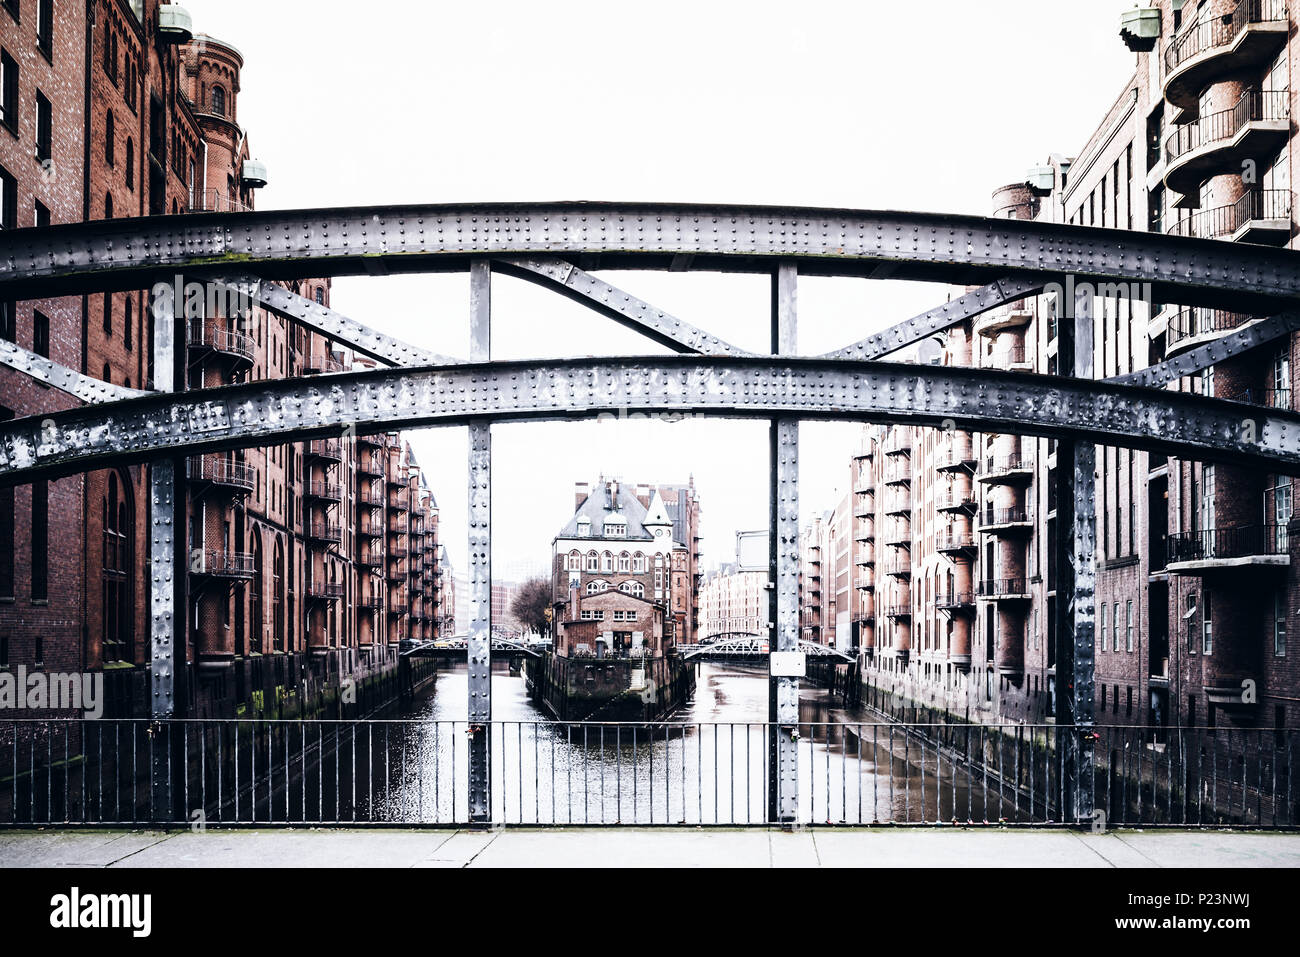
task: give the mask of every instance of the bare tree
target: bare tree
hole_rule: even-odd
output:
[[[546,613],[551,601],[551,583],[545,578],[537,577],[524,582],[517,590],[511,604],[511,611],[514,616],[525,629],[544,635],[548,633],[548,621]]]

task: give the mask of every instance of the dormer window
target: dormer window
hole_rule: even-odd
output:
[[[580,518],[577,524],[577,533],[579,537],[590,537],[591,525],[589,520],[585,518]]]
[[[615,523],[607,522],[604,527],[606,537],[617,538],[626,537],[627,531],[627,526],[623,523]]]

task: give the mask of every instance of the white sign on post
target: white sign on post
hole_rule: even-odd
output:
[[[794,678],[806,676],[806,653],[797,651],[772,651],[769,656],[770,670],[770,677],[790,677]]]

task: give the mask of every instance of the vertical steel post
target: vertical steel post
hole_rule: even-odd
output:
[[[176,713],[177,672],[184,668],[185,590],[186,565],[184,547],[185,504],[177,485],[178,468],[183,468],[183,459],[160,459],[150,463],[150,606],[151,620],[150,711],[153,721],[150,731],[152,806],[157,820],[173,821],[170,734],[167,723]],[[160,392],[175,392],[178,382],[178,350],[176,346],[176,304],[172,286],[161,282],[153,291],[153,387]]]
[[[770,652],[798,650],[799,420],[792,417],[774,417],[770,423],[769,554],[769,648]],[[770,823],[793,824],[798,816],[798,762],[797,740],[799,687],[797,677],[769,677],[770,765],[768,802]],[[772,284],[771,349],[774,355],[794,355],[797,348],[797,264],[784,262],[777,267]]]
[[[491,822],[492,805],[490,791],[491,723],[491,618],[492,592],[491,565],[491,438],[490,424],[474,422],[469,427],[469,467],[468,500],[469,522],[470,600],[468,647],[469,803],[471,823],[484,824]],[[490,358],[491,270],[488,260],[475,260],[470,268],[470,361],[487,362]]]
[[[1094,782],[1093,775],[1095,583],[1096,534],[1095,493],[1095,445],[1090,442],[1062,440],[1058,444],[1057,460],[1056,613],[1056,718],[1058,729],[1058,760],[1064,805],[1061,809],[1062,821],[1091,821],[1094,809]],[[1058,323],[1058,352],[1061,374],[1089,380],[1093,377],[1093,320],[1091,299],[1061,302],[1071,312]]]

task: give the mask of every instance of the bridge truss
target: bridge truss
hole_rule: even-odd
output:
[[[160,722],[175,716],[176,649],[185,647],[184,505],[176,470],[191,453],[399,428],[462,425],[469,427],[469,721],[477,729],[470,752],[470,810],[475,822],[490,819],[491,426],[512,420],[589,418],[622,410],[755,417],[770,423],[770,648],[798,652],[799,420],[886,422],[1053,437],[1058,443],[1058,602],[1057,723],[1088,729],[1093,724],[1094,442],[1193,459],[1235,462],[1300,475],[1300,415],[1166,390],[1164,385],[1299,328],[1300,258],[1292,251],[1097,228],[931,214],[764,207],[548,203],[328,209],[110,220],[0,233],[0,297],[14,299],[154,288],[153,389],[145,392],[110,387],[11,344],[0,347],[0,361],[81,399],[81,407],[0,423],[0,482],[14,484],[128,463],[150,464],[151,711]],[[1267,318],[1149,369],[1101,382],[1092,377],[1092,318],[1085,307],[1059,326],[1059,376],[912,365],[878,360],[958,323],[1067,280],[1149,284],[1155,301],[1249,311]],[[376,370],[185,391],[171,282],[181,272],[188,281],[254,282],[257,302],[384,364]],[[401,342],[271,284],[294,278],[438,271],[469,272],[471,354],[456,360]],[[523,277],[575,300],[671,349],[675,356],[500,362],[491,360],[491,274],[496,271]],[[980,287],[975,291],[820,357],[795,354],[800,275],[910,279]],[[589,274],[599,268],[756,273],[771,275],[770,350],[752,355]],[[798,679],[773,678],[771,719],[781,725],[771,751],[770,820],[796,820]],[[1066,820],[1091,816],[1089,735],[1069,736],[1062,753]],[[153,755],[158,806],[170,806],[164,754]]]
[[[749,633],[728,633],[717,637],[710,643],[686,647],[678,646],[683,652],[683,660],[716,656],[743,656],[768,657],[770,653],[769,636]],[[800,638],[793,650],[808,657],[824,657],[852,663],[855,658],[833,648]]]

